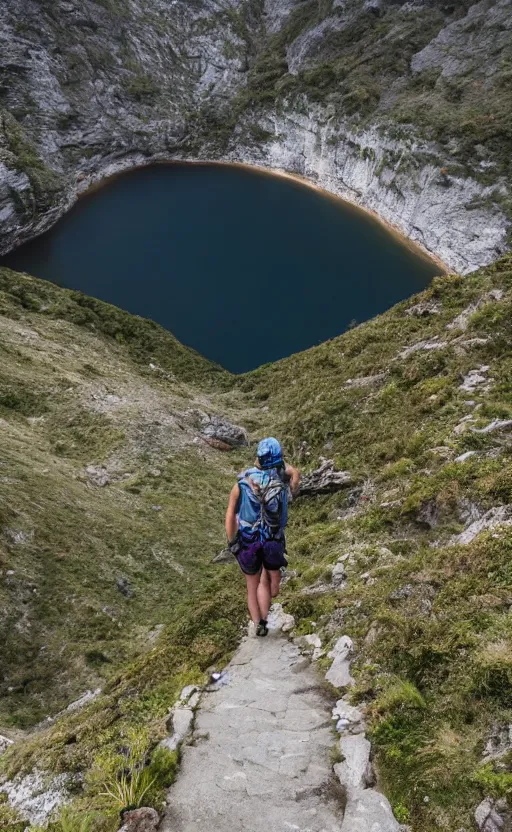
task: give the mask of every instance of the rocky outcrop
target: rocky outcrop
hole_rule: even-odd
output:
[[[498,506],[490,509],[480,518],[470,523],[465,530],[453,538],[452,543],[466,545],[472,542],[481,533],[488,530],[492,530],[501,526],[508,526],[512,525],[512,505],[506,506]]]
[[[302,496],[311,496],[317,494],[326,494],[335,492],[340,490],[353,483],[353,479],[348,471],[340,471],[335,469],[333,460],[324,460],[318,468],[303,476],[301,481],[299,494]]]
[[[234,425],[224,418],[216,416],[207,417],[201,432],[201,435],[207,443],[220,450],[231,450],[236,447],[244,446],[248,446],[248,436],[246,430],[240,426]]]
[[[511,812],[505,799],[494,800],[487,796],[479,805],[475,811],[475,819],[479,832],[507,832],[512,821]]]
[[[68,774],[60,774],[53,776],[45,775],[36,769],[29,774],[16,776],[13,780],[0,779],[0,789],[6,795],[11,806],[16,809],[34,825],[42,824],[46,822],[49,816],[69,799],[68,787],[70,778]]]

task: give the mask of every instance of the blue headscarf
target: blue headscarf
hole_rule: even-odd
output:
[[[267,470],[278,467],[283,464],[282,450],[279,441],[272,437],[268,437],[260,441],[257,451],[258,463],[263,470]]]

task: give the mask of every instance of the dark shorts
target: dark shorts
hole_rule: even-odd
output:
[[[250,544],[247,548],[241,548],[236,557],[240,566],[244,574],[253,575],[258,574],[262,568],[272,571],[278,570],[282,567],[287,566],[287,561],[285,557],[285,544],[284,540],[275,541],[257,542]]]

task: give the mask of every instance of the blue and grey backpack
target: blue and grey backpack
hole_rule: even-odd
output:
[[[264,471],[256,467],[250,468],[240,474],[238,478],[240,493],[237,509],[239,528],[239,542],[244,548],[258,541],[263,542],[273,540],[284,540],[284,529],[287,523],[288,501],[288,483],[286,479],[284,464]]]

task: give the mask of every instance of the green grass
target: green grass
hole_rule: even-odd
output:
[[[420,299],[436,299],[441,313],[421,320],[403,314],[415,298],[321,346],[236,379],[241,389],[269,408],[265,424],[285,440],[287,448],[300,460],[302,442],[307,442],[308,466],[320,455],[329,455],[365,488],[354,513],[343,519],[350,505],[346,493],[296,502],[290,532],[292,563],[298,574],[286,588],[286,607],[298,617],[300,631],[332,634],[327,625],[334,610],[357,645],[355,700],[366,706],[382,787],[415,832],[470,826],[474,809],[485,793],[507,794],[510,768],[480,767],[481,753],[493,725],[509,722],[512,713],[509,597],[512,585],[510,534],[506,530],[482,535],[467,546],[451,546],[452,537],[463,528],[466,507],[474,503],[482,513],[493,505],[511,503],[511,453],[507,435],[453,432],[462,419],[473,411],[475,428],[510,413],[512,367],[510,351],[512,300],[512,258],[508,257],[489,268],[463,279],[455,276],[438,277]],[[301,588],[314,583],[343,553],[349,553],[347,589],[319,596],[301,596]],[[473,316],[466,332],[445,329],[448,322],[492,287],[504,291],[503,301],[486,305]],[[458,389],[464,375],[485,363],[490,365],[491,389],[468,394]],[[437,336],[448,344],[434,353],[419,351],[397,360],[405,346]],[[346,379],[387,371],[386,380],[369,388],[344,387]],[[432,506],[436,516],[434,529],[422,521],[422,508]],[[454,463],[454,458],[470,447],[478,452],[465,463]],[[462,346],[472,338],[488,339],[486,343]],[[372,581],[359,580],[361,573],[369,571]],[[470,398],[479,406],[476,410],[464,403]]]
[[[156,745],[165,733],[165,718],[184,684],[203,681],[207,670],[226,661],[237,645],[246,614],[242,584],[234,567],[214,567],[209,560],[223,542],[222,513],[235,470],[242,467],[250,451],[227,456],[197,442],[197,408],[227,414],[259,435],[270,432],[283,439],[287,458],[306,469],[327,455],[353,474],[354,487],[330,496],[296,500],[289,531],[290,564],[296,573],[282,596],[287,610],[296,617],[298,633],[319,633],[327,646],[345,631],[355,640],[354,699],[365,708],[382,787],[414,832],[470,826],[474,808],[485,794],[509,794],[511,769],[481,763],[482,750],[493,726],[512,719],[512,661],[509,602],[512,583],[510,535],[496,530],[464,546],[453,543],[471,509],[511,503],[512,465],[507,435],[453,431],[470,412],[477,427],[510,415],[512,288],[512,257],[463,279],[452,275],[436,278],[426,292],[320,346],[235,378],[187,350],[157,326],[70,291],[4,271],[0,273],[2,468],[0,475],[0,602],[7,615],[2,635],[7,667],[0,691],[0,720],[5,729],[27,729],[44,716],[57,711],[90,686],[104,689],[92,703],[18,743],[1,758],[9,776],[37,767],[53,772],[71,772],[77,781],[72,810],[91,820],[92,832],[115,832],[120,802],[136,801],[141,777],[150,804],[161,810],[164,790],[175,775],[177,760],[160,760]],[[445,328],[458,314],[491,289],[501,289],[504,299],[480,307],[464,332]],[[307,586],[329,583],[333,563],[346,554],[347,588],[306,595]],[[491,388],[468,394],[458,389],[464,375],[488,363]],[[89,464],[105,465],[113,480],[103,489],[90,485],[85,470]],[[440,313],[421,319],[404,313],[417,300],[436,300]],[[438,336],[447,346],[399,358],[405,347]],[[346,386],[346,380],[383,372],[386,378],[368,387]],[[0,827],[17,829],[10,808],[0,806]],[[464,464],[453,460],[470,447],[477,452]],[[129,585],[128,597],[117,588],[120,577]]]

